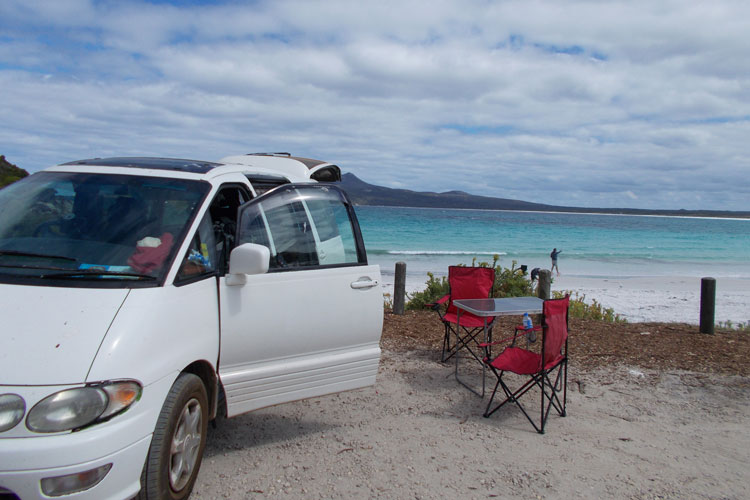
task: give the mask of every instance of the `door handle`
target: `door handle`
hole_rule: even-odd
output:
[[[352,282],[350,286],[354,289],[368,289],[376,286],[379,284],[379,280],[373,280],[368,277],[361,277],[356,281]]]

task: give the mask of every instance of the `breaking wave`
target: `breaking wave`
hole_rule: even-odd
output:
[[[412,255],[416,256],[423,255],[433,255],[448,256],[455,255],[459,256],[474,255],[485,255],[490,256],[497,255],[504,256],[508,254],[506,252],[492,251],[472,251],[450,250],[372,250],[368,249],[368,253],[384,255]]]

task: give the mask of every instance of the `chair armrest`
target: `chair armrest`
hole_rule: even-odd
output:
[[[520,336],[524,336],[533,331],[541,331],[542,327],[537,326],[530,329],[516,329],[514,335],[501,340],[485,343],[480,343],[479,346],[484,348],[490,346],[504,343],[508,341],[514,340]],[[519,335],[518,332],[520,331],[524,332]]]
[[[519,325],[515,327],[515,331],[517,332],[521,331],[525,332],[540,331],[544,328],[541,326],[534,326],[530,329],[526,329],[523,325]]]
[[[542,331],[544,327],[540,326],[534,326],[528,329],[523,326],[525,325],[518,325],[515,329],[515,335],[513,341],[510,345],[515,346],[516,341],[518,337],[523,337],[525,336],[528,343],[534,343],[537,339],[536,332]],[[524,332],[520,334],[519,332]]]
[[[428,307],[436,311],[439,310],[440,305],[447,301],[450,297],[450,296],[451,295],[447,294],[434,302],[434,303],[425,304],[424,307]]]
[[[450,294],[446,294],[435,302],[437,304],[441,304],[445,302],[450,298]]]

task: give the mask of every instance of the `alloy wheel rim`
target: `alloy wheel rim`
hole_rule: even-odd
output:
[[[185,405],[182,410],[173,435],[170,448],[170,466],[169,475],[171,488],[175,491],[179,491],[185,487],[192,476],[197,464],[202,437],[202,410],[200,402],[193,397]]]

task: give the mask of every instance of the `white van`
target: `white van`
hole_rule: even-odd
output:
[[[208,422],[220,414],[233,416],[270,405],[373,385],[378,367],[383,316],[379,266],[369,265],[353,205],[333,181],[340,180],[340,169],[333,164],[277,153],[228,157],[217,163],[163,158],[115,158],[83,160],[51,167],[0,190],[0,482],[0,499],[180,499],[189,497],[201,462]]]

